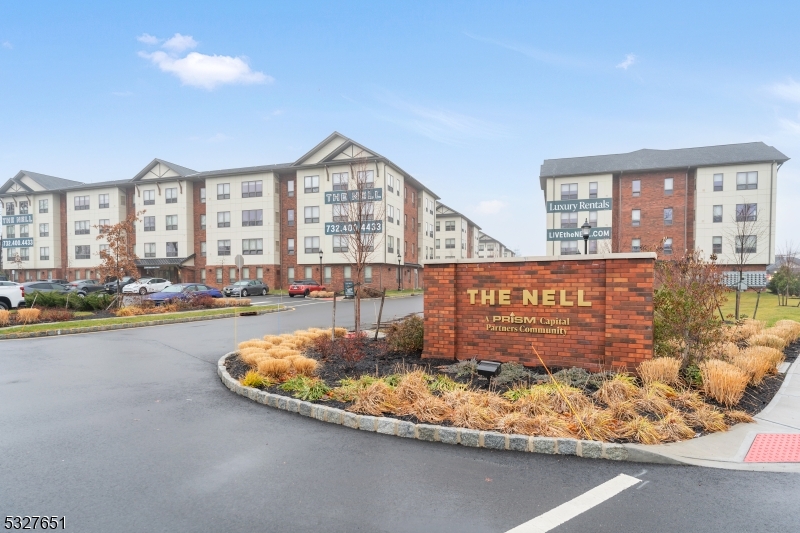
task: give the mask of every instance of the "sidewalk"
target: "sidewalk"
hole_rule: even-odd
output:
[[[678,462],[686,464],[728,469],[781,472],[800,472],[800,463],[765,463],[743,462],[757,434],[800,434],[800,366],[797,359],[788,369],[786,377],[778,393],[762,412],[755,416],[754,423],[736,425],[726,432],[716,433],[682,442],[657,445],[641,445],[635,444],[626,446],[663,457],[666,462]]]

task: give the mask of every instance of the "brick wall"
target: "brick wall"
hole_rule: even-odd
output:
[[[652,358],[653,284],[654,254],[620,255],[618,257],[562,260],[443,263],[427,264],[424,270],[425,284],[424,315],[426,336],[423,357],[465,359],[472,358],[519,362],[528,366],[541,366],[531,347],[532,343],[547,364],[557,367],[577,366],[593,371],[611,368],[634,368],[639,362]],[[537,291],[537,305],[523,305],[523,290]],[[554,290],[554,305],[544,305],[544,290]],[[509,305],[501,301],[500,290],[509,290]],[[542,320],[569,320],[568,324],[542,324]],[[578,290],[583,290],[583,302],[591,302],[591,306],[580,306]],[[521,323],[496,321],[496,316],[510,320],[529,321]],[[475,304],[471,304],[469,290],[477,290]],[[491,331],[490,327],[518,328],[510,331]],[[547,329],[549,333],[529,331],[536,328]],[[494,303],[487,298],[494,289]],[[486,304],[480,303],[485,290]]]
[[[297,182],[296,173],[280,174],[280,218],[281,222],[280,235],[280,246],[281,262],[279,274],[279,282],[278,287],[284,288],[288,288],[288,268],[297,266],[297,256],[288,254],[288,239],[295,239],[295,254],[301,245],[297,242],[297,224],[298,219],[296,194],[299,186]],[[289,197],[287,184],[290,180],[295,182],[295,196]],[[288,216],[287,214],[290,209],[295,211],[294,216],[295,218],[293,226],[288,225]],[[296,277],[301,275],[296,271]]]
[[[415,198],[419,198],[419,191],[412,187],[410,191],[408,186],[405,186],[404,193],[404,204],[403,208],[404,216],[404,243],[403,260],[407,263],[419,263],[418,250],[418,215],[416,205],[412,205],[411,200],[411,192],[415,192]]]
[[[194,251],[195,255],[194,262],[194,267],[181,268],[184,281],[201,282],[201,272],[206,266],[206,257],[202,256],[201,247],[201,243],[206,242],[207,247],[206,229],[202,229],[201,220],[201,215],[206,215],[206,203],[201,201],[201,190],[206,187],[205,180],[201,180],[193,183],[192,207],[193,205]],[[207,276],[206,283],[212,283]],[[206,226],[210,221],[206,220]],[[208,254],[208,247],[206,252]],[[208,277],[208,270],[206,274]]]

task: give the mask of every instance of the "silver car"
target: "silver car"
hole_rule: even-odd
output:
[[[245,280],[236,282],[232,285],[225,286],[223,290],[224,296],[239,296],[244,297],[256,295],[260,295],[264,296],[268,294],[269,288],[266,284],[258,280]]]

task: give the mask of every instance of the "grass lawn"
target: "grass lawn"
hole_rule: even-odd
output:
[[[386,296],[396,296],[416,294],[422,294],[424,290],[420,289],[404,289],[400,291],[396,290],[386,290]]]
[[[4,334],[26,332],[33,332],[64,329],[121,324],[139,323],[144,322],[202,316],[212,316],[231,313],[234,308],[222,308],[216,309],[170,313],[98,319],[93,319],[37,324],[0,328],[0,335]],[[282,306],[274,305],[269,306],[247,307],[235,308],[236,312],[245,312],[260,311],[266,309],[276,309]]]
[[[788,302],[789,306],[778,306],[778,296],[766,291],[762,291],[757,312],[755,319],[765,321],[767,326],[772,326],[777,320],[788,319],[795,320],[800,322],[800,308],[796,307],[800,300],[797,298],[789,298]],[[741,294],[740,310],[740,314],[747,315],[748,318],[752,318],[755,308],[757,293],[753,292],[745,292]],[[735,311],[735,292],[729,292],[727,302],[722,305],[722,310],[726,317],[729,314],[733,315]]]

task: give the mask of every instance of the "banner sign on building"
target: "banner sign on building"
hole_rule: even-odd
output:
[[[355,234],[359,228],[356,223],[337,223],[325,223],[325,235],[344,235]],[[359,233],[363,234],[376,233],[383,233],[383,221],[370,221],[362,223]]]
[[[7,226],[7,225],[24,224],[28,224],[33,223],[33,214],[23,214],[19,215],[2,216],[2,225]]]
[[[603,198],[605,199],[573,200],[550,201],[546,202],[547,213],[571,212],[586,211],[612,210],[612,198]]]
[[[26,248],[29,247],[33,247],[33,238],[13,238],[11,239],[2,239],[2,248],[17,248],[22,247]]]
[[[557,229],[547,230],[547,241],[558,241],[583,240],[582,232],[582,228],[577,228],[573,229]],[[611,228],[591,228],[589,238],[591,240],[602,240],[611,238]]]
[[[325,204],[350,203],[360,201],[379,201],[383,200],[383,188],[371,188],[362,190],[325,192]]]

